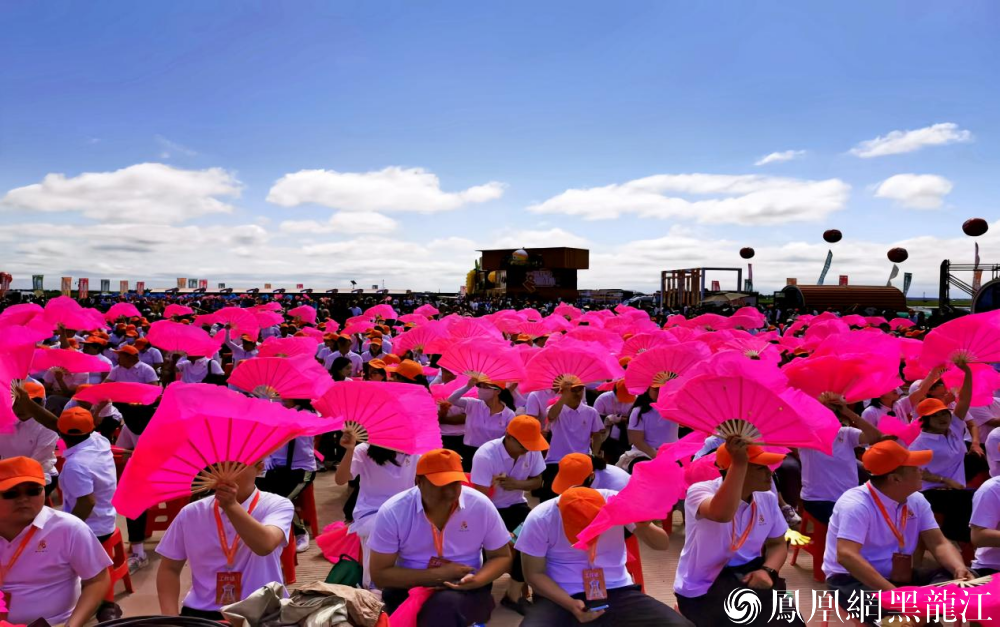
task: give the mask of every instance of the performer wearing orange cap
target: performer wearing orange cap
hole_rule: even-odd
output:
[[[730,624],[723,608],[724,601],[734,590],[747,588],[755,593],[761,608],[756,621],[744,624],[765,625],[772,615],[773,590],[784,590],[784,581],[777,575],[787,556],[785,537],[788,527],[775,494],[771,492],[771,466],[782,463],[785,454],[769,452],[738,437],[730,437],[716,452],[716,464],[722,473],[722,478],[693,484],[689,489],[685,501],[685,542],[678,565],[674,587],[680,612],[699,626],[708,627]],[[805,625],[796,614],[790,625]]]
[[[16,457],[0,461],[0,587],[8,612],[0,617],[22,625],[43,618],[49,625],[64,624],[68,627],[81,627],[91,619],[102,602],[109,585],[108,568],[112,562],[98,540],[83,522],[74,516],[44,506],[46,477],[41,465],[35,460],[25,457]]]
[[[492,582],[511,569],[510,536],[491,501],[477,490],[461,486],[465,479],[460,456],[448,449],[435,449],[423,455],[417,465],[417,485],[385,502],[377,514],[369,542],[372,583],[383,589],[383,599],[390,614],[405,600],[410,588],[419,587],[441,588],[424,604],[418,616],[418,627],[467,627],[471,624],[488,622],[494,605],[490,590]]]
[[[591,523],[609,498],[618,492],[573,486],[562,492],[558,499],[542,503],[530,513],[514,548],[521,552],[525,574],[535,593],[535,601],[529,608],[521,627],[569,627],[583,623],[614,626],[646,625],[691,626],[690,622],[661,602],[643,594],[633,582],[626,568],[624,527],[614,527],[593,540],[588,550],[574,548],[579,533]],[[635,525],[634,533],[655,550],[668,550],[669,538],[663,530],[647,522]]]
[[[14,426],[14,433],[0,435],[0,459],[24,456],[36,460],[44,469],[46,480],[46,496],[57,488],[58,478],[55,451],[58,440],[58,434],[48,429],[38,422],[32,419],[31,414],[20,408],[20,403],[14,403],[13,410],[18,419]],[[45,399],[45,388],[37,382],[27,381],[21,386],[28,401],[43,407]]]
[[[851,596],[866,591],[890,590],[899,585],[918,585],[953,579],[971,579],[975,576],[965,565],[957,549],[947,540],[938,527],[928,501],[919,491],[924,467],[935,454],[928,450],[908,450],[894,441],[886,440],[871,446],[862,457],[863,466],[873,475],[868,483],[848,490],[836,503],[828,528],[823,567],[828,588],[838,591],[843,606]],[[919,539],[931,552],[942,569],[932,572],[914,571],[913,554]]]

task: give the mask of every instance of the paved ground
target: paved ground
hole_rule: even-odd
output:
[[[673,607],[675,603],[671,585],[683,540],[683,529],[677,513],[671,550],[664,552],[654,552],[643,546],[643,565],[647,592]],[[134,594],[119,593],[118,600],[127,616],[159,614],[155,585],[156,562],[155,553],[150,553],[153,557],[150,567],[133,575]],[[347,489],[335,486],[332,473],[319,473],[316,486],[316,497],[321,526],[343,518],[341,509]],[[809,555],[803,552],[800,556],[797,566],[785,566],[782,572],[791,590],[800,590],[803,618],[807,618],[812,610],[811,590],[823,590],[825,586],[815,583],[811,576],[812,561]],[[299,584],[324,579],[331,566],[313,543],[308,552],[299,555],[297,578]],[[489,625],[500,627],[516,627],[520,621],[520,616],[498,606]],[[506,577],[494,585],[494,595],[499,600],[506,583]],[[189,574],[185,568],[181,589],[186,590],[189,585]],[[147,552],[153,551],[158,535],[146,542]],[[812,620],[809,625],[821,625],[820,620]],[[122,584],[118,584],[118,590],[122,591]]]

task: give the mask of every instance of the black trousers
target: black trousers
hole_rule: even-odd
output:
[[[269,470],[264,476],[256,480],[257,487],[264,492],[269,492],[293,500],[315,479],[315,472],[299,469],[287,469],[282,467]],[[306,534],[306,526],[297,515],[293,520],[293,531],[295,536]]]
[[[657,627],[664,626],[693,627],[695,624],[661,602],[641,592],[638,585],[608,590],[608,608],[601,617],[587,624],[602,627]],[[536,595],[534,602],[528,609],[525,618],[520,627],[575,627],[580,624],[572,613],[547,598]],[[573,595],[575,599],[583,600],[584,594]]]
[[[143,542],[146,538],[147,511],[142,513],[137,519],[126,519],[129,544],[137,544]]]
[[[224,618],[220,611],[207,611],[190,608],[186,606],[182,606],[180,614],[182,616],[212,620],[222,621]]]
[[[529,506],[525,503],[519,503],[514,505],[504,508],[498,510],[508,532],[512,532],[525,521],[530,511]],[[525,581],[520,557],[520,553],[512,549],[513,555],[513,563],[511,572],[511,576],[514,581],[522,583]]]
[[[802,500],[801,502],[804,510],[811,516],[825,525],[828,524],[832,514],[835,502],[831,501],[810,501]]]
[[[487,623],[495,606],[491,592],[492,586],[488,585],[478,589],[469,591],[443,590],[435,592],[426,602],[421,609],[417,621],[417,627],[467,627],[475,623]],[[388,588],[383,590],[384,611],[391,615],[407,598],[409,590]]]
[[[752,622],[739,623],[751,627],[765,627],[773,613],[773,598],[772,589],[762,590],[754,590],[747,587],[741,580],[745,575],[760,568],[765,561],[762,557],[745,564],[735,567],[724,567],[706,594],[698,597],[687,597],[677,594],[678,607],[682,615],[688,618],[698,627],[716,627],[735,624],[726,614],[723,608],[728,596],[733,590],[740,589],[752,590],[760,602],[760,611]],[[773,590],[785,590],[785,581],[780,578],[774,584]],[[803,621],[797,616],[788,624],[800,627],[806,627]]]
[[[862,599],[862,593],[871,593],[860,581],[850,575],[842,574],[836,574],[827,578],[826,584],[830,591],[837,591],[837,598],[842,609],[846,613],[849,608],[845,607],[850,598]],[[954,578],[947,570],[940,569],[914,569],[912,582],[899,585],[914,586],[926,585],[948,581]],[[866,620],[864,624],[873,626],[875,617],[870,620]],[[882,610],[883,618],[893,613]],[[872,603],[878,604],[877,600]]]
[[[456,452],[460,454],[462,461],[463,470],[467,473],[471,473],[473,458],[477,448],[469,446],[465,444],[463,435],[450,435],[442,437],[443,447]]]
[[[542,502],[556,498],[557,495],[552,491],[552,484],[558,473],[558,463],[547,463],[545,469],[542,474],[543,485],[541,489],[536,492],[535,496]]]
[[[969,523],[972,513],[972,500],[975,490],[967,489],[960,490],[948,489],[928,489],[921,492],[929,503],[933,512],[942,516],[941,530],[947,539],[959,542],[969,542],[971,538]]]

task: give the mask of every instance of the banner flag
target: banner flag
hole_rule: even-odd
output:
[[[196,289],[197,287],[197,279],[195,278],[188,278],[187,281],[187,288],[192,289]]]
[[[89,294],[89,278],[78,278],[78,298],[83,299],[87,298]]]
[[[100,279],[100,290],[103,294],[110,291],[110,279]]]
[[[136,283],[136,292],[138,296],[143,296],[145,291],[145,283],[141,281],[140,281]]]
[[[897,277],[899,273],[899,269],[897,264],[893,264],[893,266],[888,280],[886,286],[891,288],[892,284],[892,280]]]
[[[796,286],[797,284],[797,278],[786,278],[786,286]]]
[[[61,277],[61,288],[60,290],[63,296],[70,296],[72,288],[72,277]]]
[[[121,280],[120,283],[120,294],[125,294],[128,292],[129,288],[129,281],[127,280]]]
[[[43,287],[43,275],[32,275],[32,289],[36,292],[42,292],[44,288]]]
[[[177,288],[180,289],[184,289],[186,286],[186,279],[184,278],[177,278]]]
[[[907,295],[913,278],[913,274],[909,272],[904,273],[903,293],[905,297]]]
[[[848,286],[849,284],[849,276],[847,275],[839,275],[839,286]]]
[[[5,273],[0,273],[0,298],[2,298],[6,293],[8,291],[13,278],[11,274]]]
[[[825,261],[824,266],[820,275],[817,285],[824,285],[825,279],[829,270],[831,266],[833,257],[832,250],[828,250],[827,256]]]
[[[711,290],[714,291],[721,291],[721,288],[720,281],[716,280],[713,280],[711,284]]]
[[[208,285],[208,281],[206,280],[199,280],[199,282],[198,287],[207,289]]]

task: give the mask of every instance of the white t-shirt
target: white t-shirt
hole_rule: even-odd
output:
[[[202,383],[209,374],[216,375],[223,375],[224,373],[221,367],[214,359],[200,358],[193,362],[186,358],[179,360],[176,367],[182,376],[181,381],[185,383]]]
[[[908,448],[912,450],[933,450],[933,459],[923,468],[931,473],[946,478],[950,478],[965,486],[966,482],[964,459],[966,454],[965,439],[966,426],[964,422],[953,417],[948,434],[934,434],[922,431]],[[942,487],[942,483],[924,481],[922,489]]]
[[[139,357],[140,361],[152,367],[163,363],[163,359],[161,351],[158,349],[151,346],[139,352]]]
[[[63,624],[71,615],[81,593],[81,580],[93,579],[113,563],[91,530],[75,516],[44,506],[32,523],[10,542],[0,537],[0,562],[7,566],[32,527],[37,529],[20,556],[5,577],[3,588],[11,597],[8,620],[15,624],[26,624],[43,617],[51,625]]]
[[[994,431],[994,428],[986,425],[987,422],[1000,417],[1000,399],[995,399],[991,404],[978,407],[969,407],[967,418],[975,423],[978,427],[979,431],[980,441],[985,441],[988,436]]]
[[[640,416],[640,408],[633,409],[629,417],[628,430],[635,431],[642,431],[646,442],[654,451],[664,444],[677,442],[679,426],[675,421],[663,419],[656,409],[651,409]],[[633,450],[637,450],[634,446]]]
[[[861,430],[853,427],[841,427],[833,444],[833,456],[808,448],[799,448],[802,484],[801,499],[809,501],[824,501],[835,502],[846,491],[858,485],[859,477],[854,449],[860,445]]]
[[[60,473],[59,486],[63,494],[65,513],[72,513],[77,500],[82,497],[93,494],[96,502],[86,522],[97,537],[114,533],[117,513],[111,502],[117,487],[117,473],[109,441],[96,432],[90,434],[89,439],[65,450],[63,454],[65,462]]]
[[[550,401],[557,396],[556,392],[549,390],[540,390],[529,393],[525,405],[525,411],[527,415],[538,417],[544,426]]]
[[[619,402],[614,391],[608,391],[598,396],[594,403],[593,407],[605,420],[606,425],[614,424],[610,433],[610,437],[616,440],[620,435],[620,427],[607,417],[612,416],[617,416],[623,419],[627,419],[632,405],[631,403],[623,403]]]
[[[46,484],[51,483],[53,477],[57,475],[55,468],[56,464],[55,450],[59,439],[59,435],[32,419],[23,421],[18,419],[14,425],[14,433],[0,434],[0,459],[5,459],[21,456],[29,457],[36,460],[41,464],[46,475]]]
[[[707,593],[716,578],[724,567],[746,564],[761,555],[765,542],[772,538],[783,537],[788,527],[775,495],[769,491],[753,493],[752,501],[756,504],[756,518],[751,520],[752,505],[742,500],[733,521],[725,523],[716,522],[700,516],[698,510],[702,502],[715,496],[724,481],[721,477],[714,480],[692,484],[688,490],[685,502],[685,541],[677,567],[674,588],[676,593],[686,597],[699,597]],[[739,538],[749,524],[753,527],[742,547],[737,551],[731,547],[734,524]]]
[[[983,483],[976,491],[973,498],[972,514],[970,520],[970,524],[990,530],[1000,529],[1000,479],[994,477]],[[1000,547],[979,547],[975,553],[975,558],[972,564],[973,569],[984,568],[1000,570]]]
[[[138,361],[132,368],[125,368],[120,365],[113,367],[106,380],[108,382],[128,382],[150,384],[155,384],[159,382],[159,378],[153,367],[141,361]]]
[[[509,407],[503,406],[500,412],[493,414],[485,402],[475,398],[460,398],[452,405],[462,408],[466,415],[465,425],[464,444],[468,446],[478,447],[505,434],[507,426],[514,417],[514,412]]]
[[[92,372],[88,374],[88,378],[87,383],[94,385],[101,383],[108,373],[104,372]],[[108,364],[109,368],[115,366],[111,359],[102,354],[90,355]]]
[[[494,477],[502,474],[510,478],[521,481],[540,475],[544,472],[545,463],[541,452],[530,451],[514,460],[503,445],[504,437],[499,437],[480,446],[473,457],[471,477],[472,483],[479,486],[488,487],[492,486]],[[527,502],[523,491],[508,491],[497,485],[491,498],[495,506],[500,509]]]
[[[574,548],[566,537],[558,504],[559,499],[553,499],[540,504],[531,511],[524,523],[515,545],[516,550],[528,555],[546,560],[546,574],[570,595],[583,593],[583,571],[591,566],[588,559],[588,551]],[[633,582],[625,566],[627,556],[624,537],[624,527],[616,526],[598,536],[594,567],[603,568],[606,588],[610,590],[631,586]],[[598,490],[606,500],[618,493],[610,490]]]
[[[352,478],[360,477],[360,489],[354,511],[354,519],[356,525],[376,513],[385,502],[396,495],[413,487],[415,483],[416,469],[419,456],[396,452],[396,463],[388,462],[380,466],[374,462],[368,454],[369,443],[361,443],[355,447],[351,461],[351,472]]]
[[[361,374],[363,370],[363,362],[361,357],[358,353],[350,352],[343,356],[339,351],[333,351],[324,358],[323,365],[326,370],[329,370],[332,366],[334,361],[339,357],[345,357],[351,362],[352,366],[351,376],[355,377]]]
[[[828,527],[823,566],[823,571],[828,578],[836,574],[850,574],[837,560],[837,539],[843,539],[862,544],[861,554],[882,576],[888,578],[892,569],[892,555],[900,551],[899,544],[873,500],[868,488],[870,482],[847,491],[836,503]],[[921,493],[917,492],[907,498],[908,518],[904,533],[903,553],[912,554],[916,547],[919,535],[923,531],[938,528],[929,504]],[[899,528],[902,505],[875,489],[876,493],[895,525]]]
[[[546,464],[556,464],[565,456],[572,453],[590,454],[592,434],[603,431],[603,422],[596,410],[581,403],[578,408],[574,410],[567,405],[562,406],[558,419],[550,423],[551,437],[550,448],[546,460]]]
[[[294,439],[291,468],[293,470],[302,470],[316,472],[317,466],[314,448],[314,436],[301,436]],[[267,458],[266,465],[267,470],[286,466],[288,445],[286,444],[278,449]]]
[[[183,600],[183,606],[204,611],[219,611],[219,605],[215,604],[217,573],[230,571],[220,544],[214,513],[214,496],[199,500],[184,507],[166,531],[156,550],[161,556],[178,561],[188,560],[192,577],[192,587]],[[243,599],[270,582],[284,582],[280,557],[288,538],[295,507],[287,498],[256,490],[241,506],[247,511],[257,493],[261,496],[251,516],[263,525],[276,527],[282,531],[285,538],[282,544],[267,556],[258,556],[241,541],[238,545],[232,571],[242,573],[241,583]],[[232,543],[237,535],[225,512],[219,509],[227,542]]]
[[[89,379],[89,373],[69,373],[63,375],[63,382],[69,391],[74,391],[78,387],[87,383]],[[42,379],[47,388],[52,390],[54,394],[58,395],[62,391],[58,389],[55,376],[55,369],[49,369],[44,374]]]
[[[1000,429],[994,429],[985,440],[984,447],[989,467],[991,477],[1000,476]]]
[[[397,554],[397,565],[403,568],[426,569],[431,558],[437,556],[430,524],[425,514],[419,489],[416,485],[387,501],[378,512],[368,545],[371,551],[386,554]],[[479,570],[482,566],[483,549],[490,551],[498,550],[509,543],[511,538],[495,506],[486,496],[473,488],[462,487],[458,508],[447,521],[443,530],[443,558]]]
[[[595,470],[595,478],[591,487],[600,490],[613,490],[617,492],[623,490],[629,481],[631,476],[627,471],[616,466],[608,465],[604,470]]]

